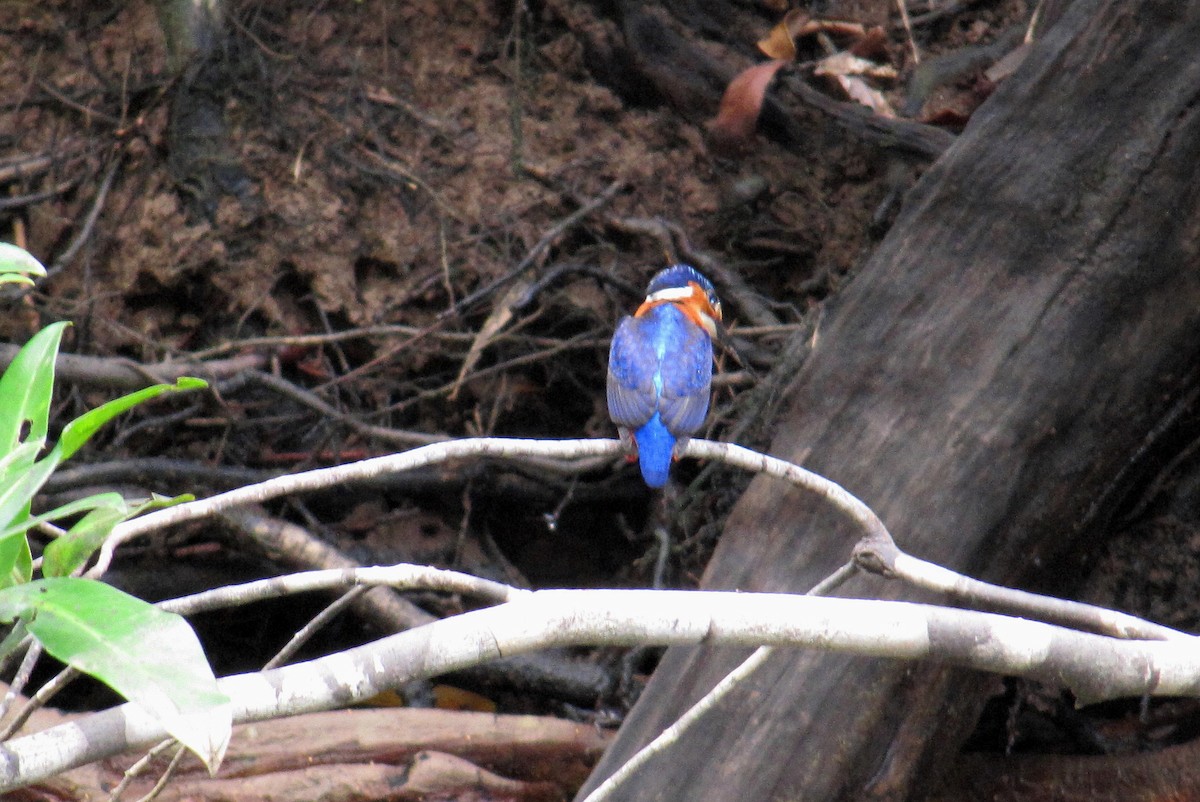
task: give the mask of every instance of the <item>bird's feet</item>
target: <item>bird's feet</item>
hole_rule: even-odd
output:
[[[636,462],[638,458],[638,451],[637,444],[632,432],[628,429],[623,427],[619,427],[618,432],[620,441],[625,452],[625,458],[628,463]]]

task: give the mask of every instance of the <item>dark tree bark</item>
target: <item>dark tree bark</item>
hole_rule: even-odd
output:
[[[169,69],[179,79],[171,103],[167,145],[171,173],[195,216],[214,219],[221,195],[233,195],[245,201],[250,197],[252,187],[230,144],[225,109],[230,93],[232,69],[228,63],[224,0],[156,0],[155,4],[166,45]]]
[[[905,550],[988,580],[1048,589],[1065,587],[1064,559],[1099,533],[1149,446],[1195,383],[1200,365],[1200,189],[1195,170],[1200,161],[1200,3],[1165,0],[1077,0],[1035,46],[1025,64],[975,115],[968,129],[912,190],[891,233],[831,309],[814,353],[790,390],[791,408],[778,428],[772,450],[840,482],[877,510]],[[988,684],[978,676],[934,666],[807,652],[781,652],[668,754],[649,764],[617,798],[630,800],[905,799],[918,775],[927,781],[970,729]],[[809,496],[759,478],[734,510],[703,585],[711,589],[804,591],[846,560],[856,534]],[[741,650],[671,649],[584,793],[670,723],[747,654]],[[842,593],[862,597],[915,598],[912,592],[873,578],[857,578]]]

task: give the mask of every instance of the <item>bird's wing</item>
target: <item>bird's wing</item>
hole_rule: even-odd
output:
[[[669,431],[677,437],[684,437],[693,434],[702,426],[709,406],[712,371],[712,347],[710,339],[701,328],[689,321],[679,329],[679,342],[671,348],[670,354],[662,366],[662,378],[663,388],[659,406],[662,418]]]
[[[643,321],[627,316],[616,329],[611,345],[607,381],[607,395],[610,418],[620,427],[635,429],[646,423],[652,417],[658,400],[653,377],[657,368],[657,356],[652,342],[639,331]]]

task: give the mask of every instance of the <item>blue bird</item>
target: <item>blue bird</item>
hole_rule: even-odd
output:
[[[643,479],[652,488],[662,487],[667,481],[671,461],[703,423],[709,406],[713,354],[712,345],[721,317],[721,307],[712,284],[694,268],[680,263],[657,273],[648,284],[646,299],[633,315],[622,319],[611,343],[607,381],[607,398],[610,417],[617,426],[622,439],[636,447]]]

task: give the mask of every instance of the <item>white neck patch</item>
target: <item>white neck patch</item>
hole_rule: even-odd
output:
[[[679,288],[667,288],[659,290],[647,296],[645,300],[646,303],[651,303],[663,301],[673,301],[689,299],[693,296],[693,288],[690,286]]]

